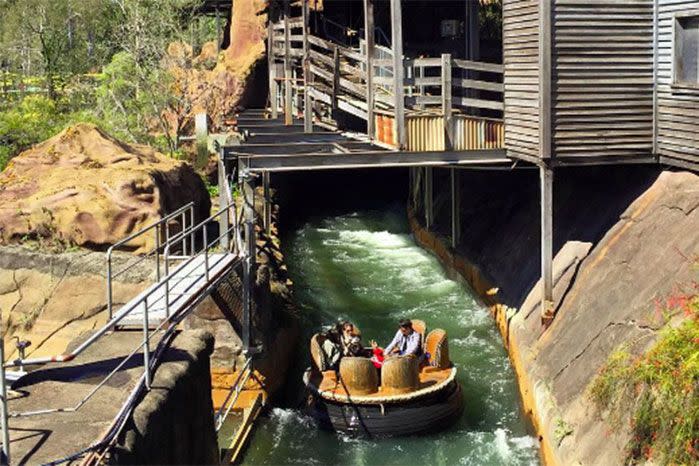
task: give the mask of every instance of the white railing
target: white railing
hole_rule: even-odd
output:
[[[249,380],[253,373],[252,362],[252,358],[248,357],[243,367],[239,373],[231,387],[227,396],[215,416],[215,426],[216,432],[219,432],[226,420],[230,412],[235,405],[248,380]]]
[[[170,312],[171,292],[170,284],[184,267],[203,256],[203,266],[198,277],[206,279],[206,286],[211,288],[223,271],[244,265],[244,251],[240,248],[241,242],[235,204],[232,199],[222,209],[199,224],[185,228],[173,237],[169,235],[165,243],[156,245],[155,249],[159,256],[159,249],[164,246],[164,276],[154,285],[150,287],[135,300],[115,313],[104,326],[71,352],[54,356],[34,358],[20,358],[4,363],[0,360],[0,389],[2,413],[3,455],[3,462],[9,464],[10,460],[8,418],[16,418],[77,411],[141,350],[143,354],[143,372],[136,390],[142,385],[149,391],[151,384],[152,372],[159,362],[158,357],[153,358],[150,349],[151,342],[162,332],[161,340],[172,331],[183,318],[190,312],[205,293],[179,304],[175,313]],[[6,374],[6,369],[51,363],[64,363],[74,359],[111,330],[133,311],[139,308],[143,308],[143,337],[139,344],[95,386],[73,406],[41,409],[22,412],[8,412]],[[219,252],[223,237],[229,240],[234,250],[225,252],[236,256],[229,266],[219,271],[212,281],[209,257],[215,248]],[[166,317],[154,329],[150,328],[150,308],[154,303],[148,299],[164,288]],[[191,209],[191,203],[117,243],[122,245],[150,231],[158,231],[161,225],[176,216],[181,215]],[[231,214],[235,220],[214,239],[209,241],[207,225]],[[187,256],[174,257],[169,253],[178,246],[182,252],[190,252]],[[108,274],[112,280],[115,276],[109,272],[111,268],[111,254],[114,248],[110,248],[107,254]],[[175,270],[170,271],[169,262],[175,259],[184,260]],[[203,244],[200,250],[196,251],[196,234],[201,234]],[[136,398],[132,394],[126,402],[134,403]],[[3,345],[0,339],[0,357],[3,358]],[[111,282],[108,294],[111,295]]]
[[[189,229],[194,225],[194,203],[190,202],[157,221],[130,235],[122,239],[108,248],[106,255],[107,269],[107,297],[108,315],[110,319],[113,317],[113,280],[122,274],[130,270],[153,255],[155,259],[155,270],[157,280],[160,280],[161,271],[160,266],[160,249],[170,242],[170,222],[179,217],[181,231],[187,230],[187,217],[189,217]],[[155,234],[155,247],[152,249],[138,256],[135,260],[127,262],[126,266],[114,272],[113,259],[113,252],[126,246],[135,239],[143,237],[151,232]],[[193,253],[195,246],[194,237],[189,245],[189,251]],[[187,253],[186,249],[187,245],[183,245],[183,254]],[[164,235],[165,243],[161,244]]]

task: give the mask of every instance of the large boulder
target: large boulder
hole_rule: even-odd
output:
[[[142,228],[191,201],[195,204],[195,216],[198,222],[207,217],[211,207],[210,199],[203,181],[189,165],[165,156],[146,146],[125,144],[109,136],[94,125],[81,124],[68,128],[54,137],[17,156],[0,175],[0,243],[5,244],[33,238],[57,240],[64,244],[91,247],[101,249]],[[154,235],[144,235],[128,245],[139,252],[152,248],[155,241]]]

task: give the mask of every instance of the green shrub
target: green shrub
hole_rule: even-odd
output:
[[[610,356],[606,364],[591,384],[589,394],[600,409],[609,409],[611,423],[616,427],[631,413],[630,425],[632,437],[628,446],[628,460],[634,462],[643,458],[658,461],[662,464],[697,464],[699,459],[699,297],[696,282],[693,294],[676,296],[669,299],[666,308],[670,313],[682,312],[686,318],[677,326],[667,326],[663,329],[657,342],[646,354],[633,358],[626,347],[621,347]]]

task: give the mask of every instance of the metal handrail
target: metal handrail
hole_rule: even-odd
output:
[[[235,381],[231,387],[227,396],[215,416],[215,428],[216,432],[219,432],[233,407],[237,401],[247,382],[252,374],[252,358],[248,357],[242,369],[239,373]]]
[[[189,213],[190,221],[190,227],[194,222],[194,202],[189,202],[158,220],[122,239],[109,247],[106,253],[107,271],[107,305],[109,318],[111,319],[113,315],[113,279],[129,270],[145,260],[155,253],[156,267],[156,278],[160,280],[160,264],[159,251],[161,247],[161,225],[165,224],[166,244],[169,240],[169,227],[167,222],[180,215],[182,222],[182,230],[186,230],[186,214]],[[155,229],[156,242],[156,246],[152,249],[144,254],[136,261],[121,270],[114,273],[112,263],[112,255],[115,250],[136,238],[149,232]],[[195,249],[193,241],[190,245],[191,252]]]

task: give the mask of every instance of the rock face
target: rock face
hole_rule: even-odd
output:
[[[531,395],[553,445],[553,453],[560,464],[618,464],[624,461],[629,433],[603,422],[587,397],[587,388],[613,351],[625,344],[632,353],[641,354],[653,344],[666,320],[654,303],[666,302],[667,298],[688,288],[696,277],[695,267],[699,254],[699,176],[688,172],[667,172],[660,173],[656,181],[624,211],[618,221],[591,250],[588,256],[582,249],[575,254],[564,255],[565,246],[558,254],[554,266],[558,278],[555,284],[559,305],[552,326],[543,332],[539,320],[539,293],[536,287],[510,323],[510,342],[521,350],[521,370],[529,380],[536,381]],[[576,270],[566,275],[565,270]]]
[[[189,166],[165,156],[145,146],[127,145],[109,136],[93,125],[81,124],[69,128],[52,138],[17,156],[0,175],[0,241],[8,243],[30,238],[56,239],[64,244],[103,248],[140,229],[190,201],[194,201],[196,218],[202,220],[208,216],[210,200],[202,180]],[[154,235],[147,235],[128,245],[135,250],[149,250],[155,243]]]
[[[462,216],[463,243],[458,251],[451,250],[445,237],[425,230],[413,216],[411,224],[418,242],[435,253],[448,269],[464,277],[490,306],[497,318],[519,380],[525,409],[530,413],[541,437],[544,456],[549,464],[624,464],[629,433],[623,428],[609,426],[587,397],[588,387],[611,353],[624,343],[630,352],[638,354],[648,349],[657,339],[659,330],[667,323],[654,304],[680,292],[696,279],[695,265],[699,255],[699,175],[645,168],[613,167],[601,169],[562,171],[556,178],[554,204],[554,296],[557,314],[548,330],[541,326],[539,269],[537,176],[528,173],[462,174]],[[436,227],[443,232],[449,227],[448,208],[438,206]],[[495,295],[487,292],[495,286],[499,290]]]
[[[106,286],[104,253],[85,251],[54,253],[33,251],[17,246],[1,246],[0,251],[0,335],[4,340],[6,357],[11,359],[18,356],[12,336],[33,342],[27,351],[27,357],[39,357],[52,356],[65,353],[77,336],[95,331],[107,322]],[[114,303],[117,309],[156,279],[152,264],[143,262],[136,265],[128,272],[118,277],[114,284]],[[129,253],[119,253],[114,256],[116,267],[123,268],[134,261]]]

